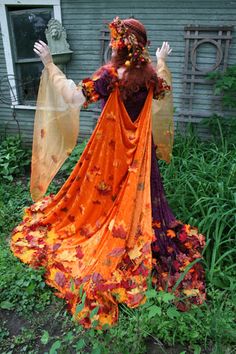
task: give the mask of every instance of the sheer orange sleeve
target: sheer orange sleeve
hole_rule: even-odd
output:
[[[76,86],[72,80],[68,80],[56,65],[50,63],[43,71],[41,77],[37,101],[34,125],[33,142],[31,168],[30,190],[33,201],[39,200],[45,193],[51,181],[76,144],[79,130],[79,114],[80,108],[85,101],[81,88]]]
[[[171,74],[164,60],[159,58],[157,65],[157,76],[165,80],[167,84],[171,87],[171,90],[164,95],[163,94],[163,98],[157,99],[153,99],[152,106],[152,129],[154,142],[157,147],[156,152],[158,159],[164,160],[168,163],[170,162],[172,154],[173,143],[174,133],[173,108],[172,80]]]

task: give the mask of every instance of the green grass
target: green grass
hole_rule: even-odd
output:
[[[228,146],[224,139],[219,145],[212,142],[200,142],[194,135],[186,139],[180,138],[176,141],[173,161],[167,168],[162,165],[162,173],[165,183],[165,187],[168,200],[178,218],[198,227],[201,232],[206,236],[207,245],[204,251],[205,264],[209,281],[224,289],[235,290],[235,283],[236,265],[233,260],[236,259],[235,237],[236,233],[236,153],[234,145]]]
[[[155,342],[155,353],[168,353],[168,346],[174,346],[177,353],[234,353],[236,349],[236,333],[235,316],[236,302],[235,289],[236,283],[235,270],[236,196],[236,151],[233,145],[228,145],[223,138],[217,142],[200,142],[193,134],[185,138],[176,136],[172,164],[160,163],[166,194],[170,205],[178,218],[199,228],[200,232],[206,235],[206,246],[204,250],[204,265],[206,270],[207,292],[207,301],[199,307],[193,306],[190,311],[183,313],[176,311],[171,294],[162,293],[154,294],[150,288],[147,294],[148,298],[146,304],[134,310],[121,306],[118,325],[106,331],[85,330],[73,322],[70,315],[66,312],[64,302],[52,295],[53,291],[43,283],[43,269],[36,271],[23,264],[11,254],[8,244],[10,232],[21,219],[23,208],[31,203],[28,185],[19,181],[10,183],[1,181],[0,188],[0,266],[1,271],[0,286],[0,306],[1,310],[0,353],[64,353],[123,353],[145,353],[151,350],[147,345],[148,341]],[[51,184],[50,191],[55,192],[61,186],[63,178]],[[82,151],[78,147],[68,164],[69,169]],[[16,328],[12,327],[10,318],[15,318]],[[65,171],[61,171],[66,179]]]

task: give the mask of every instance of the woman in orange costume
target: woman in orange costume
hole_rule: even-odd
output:
[[[31,193],[35,204],[26,209],[23,221],[14,229],[10,246],[16,256],[33,267],[45,266],[45,281],[57,290],[56,295],[65,299],[75,319],[88,328],[96,319],[99,329],[118,320],[118,303],[124,303],[130,307],[136,307],[145,302],[148,275],[152,276],[153,284],[158,291],[163,290],[171,291],[174,285],[189,264],[193,264],[175,291],[177,308],[185,311],[191,303],[201,304],[205,298],[204,270],[199,262],[205,238],[195,228],[177,221],[166,201],[156,156],[170,162],[173,135],[171,81],[165,58],[171,51],[168,44],[164,42],[162,48],[157,50],[157,74],[152,66],[147,50],[147,37],[145,27],[137,20],[116,18],[110,23],[112,55],[111,62],[101,68],[90,78],[84,80],[77,86],[54,65],[47,45],[41,41],[35,44],[34,50],[40,57],[45,65],[40,84],[35,121],[32,162]],[[51,180],[75,145],[78,132],[78,115],[80,107],[102,99],[103,109],[96,127],[81,157],[68,179],[56,195],[43,196]],[[96,308],[96,313],[91,317],[91,311]]]

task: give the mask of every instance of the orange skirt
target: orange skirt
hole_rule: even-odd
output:
[[[88,328],[95,320],[98,328],[115,323],[118,317],[118,304],[123,303],[131,307],[135,307],[145,302],[145,291],[147,287],[147,279],[152,269],[152,256],[151,245],[154,239],[152,224],[150,181],[151,147],[151,116],[152,90],[150,90],[144,106],[137,120],[132,122],[119,96],[119,90],[117,86],[106,103],[97,125],[81,157],[70,176],[57,194],[45,197],[26,209],[23,221],[14,229],[11,241],[11,249],[16,257],[33,267],[43,266],[46,270],[45,279],[47,284],[57,289],[56,295],[65,299],[75,319]]]

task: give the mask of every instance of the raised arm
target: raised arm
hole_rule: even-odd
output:
[[[167,84],[171,86],[171,74],[166,64],[166,60],[168,56],[172,51],[168,42],[163,42],[162,46],[161,48],[157,48],[156,52],[157,62],[157,76],[163,78],[167,83]]]
[[[163,42],[162,47],[157,49],[156,53],[157,59],[157,76],[165,80],[166,84],[172,89],[160,100],[153,100],[152,111],[152,127],[154,143],[155,143],[157,147],[156,152],[158,158],[164,160],[169,163],[171,159],[172,153],[173,142],[174,132],[173,109],[172,79],[171,73],[166,64],[166,60],[167,56],[171,53],[172,49],[170,47],[168,42]]]
[[[81,87],[76,85],[72,80],[66,78],[65,74],[53,63],[52,55],[51,55],[49,47],[42,41],[40,40],[34,44],[34,51],[40,58],[45,66],[45,70],[47,70],[50,82],[54,89],[60,94],[61,94],[67,104],[71,105],[76,108],[80,108],[84,103],[86,99],[84,95]]]

